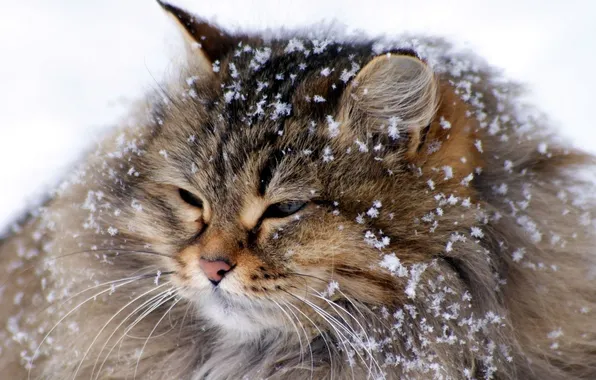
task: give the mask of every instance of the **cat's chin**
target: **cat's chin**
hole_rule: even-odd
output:
[[[257,301],[252,301],[248,298],[235,295],[215,287],[213,291],[202,294],[199,306],[199,311],[202,315],[205,318],[225,332],[233,334],[238,338],[250,339],[259,337],[268,330],[286,330],[288,326],[281,313],[273,304],[269,306]]]

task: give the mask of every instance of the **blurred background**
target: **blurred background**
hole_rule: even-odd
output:
[[[153,0],[0,0],[2,12],[0,18],[0,228],[24,210],[61,178],[83,152],[124,115],[129,104],[174,70],[181,53],[181,40],[173,23]],[[592,93],[596,86],[596,2],[589,0],[548,1],[518,0],[483,1],[477,0],[444,0],[408,1],[403,0],[329,1],[171,0],[173,4],[182,6],[230,30],[254,30],[307,27],[324,20],[350,32],[357,31],[371,35],[417,32],[448,37],[459,45],[472,49],[513,78],[528,84],[530,100],[551,115],[554,124],[575,146],[596,153],[596,124],[592,115],[596,98]]]

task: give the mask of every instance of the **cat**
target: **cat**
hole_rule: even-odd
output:
[[[170,80],[132,109],[133,121],[114,129],[40,208],[15,225],[0,243],[1,298],[0,371],[4,379],[535,379],[596,379],[596,296],[592,186],[582,173],[593,170],[593,157],[560,143],[540,113],[520,104],[521,86],[510,82],[472,53],[460,51],[442,39],[404,36],[396,41],[356,39],[308,38],[300,34],[269,37],[228,33],[162,0],[158,3],[178,23],[187,41],[187,61]]]

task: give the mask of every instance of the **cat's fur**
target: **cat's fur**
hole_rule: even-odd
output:
[[[405,38],[392,44],[376,41],[344,42],[296,37],[265,40],[256,36],[228,35],[171,5],[161,4],[182,26],[190,42],[187,64],[174,79],[138,106],[134,118],[102,143],[46,204],[1,241],[0,371],[3,379],[235,379],[380,379],[592,379],[596,378],[596,292],[592,202],[582,195],[589,186],[580,180],[579,171],[591,167],[592,159],[556,143],[545,128],[545,121],[518,106],[519,87],[503,80],[479,59],[457,52],[442,40]],[[217,287],[213,286],[199,268],[199,258],[225,259],[236,266]],[[303,209],[285,218],[263,218],[271,205],[289,201],[308,202]],[[178,188],[194,193],[202,208],[185,203]]]

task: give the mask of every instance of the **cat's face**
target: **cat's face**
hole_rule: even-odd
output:
[[[437,81],[425,63],[410,55],[397,54],[380,56],[331,43],[305,41],[275,42],[268,45],[248,39],[228,43],[226,39],[211,41],[221,47],[214,58],[213,47],[203,40],[202,52],[197,52],[197,62],[182,75],[180,86],[172,90],[152,109],[152,129],[143,152],[126,175],[132,178],[125,203],[126,226],[119,228],[123,237],[148,244],[151,249],[167,256],[160,265],[173,272],[171,281],[204,317],[227,330],[251,334],[269,328],[292,329],[288,315],[313,321],[324,316],[316,310],[329,309],[328,300],[339,300],[368,307],[400,305],[405,297],[406,283],[394,274],[396,265],[378,265],[386,254],[397,256],[404,267],[431,256],[438,249],[437,242],[416,237],[421,218],[436,205],[417,165],[419,151],[424,156],[442,137],[426,138],[428,126],[435,121]]]

